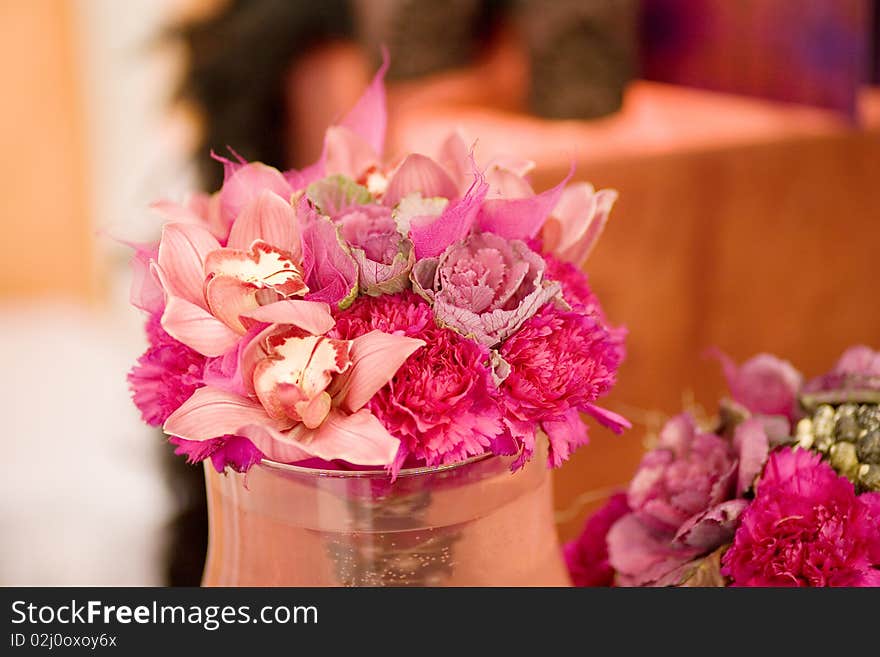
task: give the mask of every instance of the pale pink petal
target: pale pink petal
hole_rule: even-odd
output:
[[[559,202],[553,211],[553,217],[559,221],[561,229],[559,244],[553,251],[562,259],[579,265],[585,261],[596,244],[606,225],[612,208],[617,198],[617,192],[613,190],[602,190],[596,193],[588,183],[576,183],[565,189]]]
[[[340,126],[332,126],[326,131],[324,144],[323,163],[324,175],[342,174],[357,181],[370,168],[379,166],[380,162],[376,152],[369,143],[347,128]]]
[[[628,514],[616,522],[608,533],[607,538],[609,562],[619,574],[625,576],[624,582],[628,585],[635,586],[648,585],[655,582],[679,566],[689,561],[701,553],[697,549],[672,544],[668,535],[656,533],[640,522],[635,514]]]
[[[528,198],[534,196],[534,191],[530,184],[520,175],[508,169],[497,166],[490,166],[487,170],[485,175],[490,188],[486,199],[509,199]]]
[[[189,440],[207,440],[227,435],[240,435],[239,430],[243,425],[263,425],[279,428],[284,428],[273,422],[262,407],[256,402],[229,392],[206,386],[195,391],[191,397],[168,418],[164,426],[164,431],[170,435]]]
[[[419,193],[424,198],[430,198],[439,197],[453,199],[458,196],[458,188],[456,184],[446,171],[432,159],[420,154],[409,154],[394,173],[389,182],[382,202],[387,206],[392,207],[398,204],[403,197],[413,193]]]
[[[230,276],[220,275],[212,278],[205,287],[205,295],[210,312],[227,326],[237,333],[242,335],[246,332],[247,328],[241,319],[242,315],[259,307],[256,297],[258,288],[254,285]]]
[[[515,156],[505,155],[501,155],[493,158],[488,164],[487,169],[496,168],[506,170],[520,177],[524,177],[534,170],[536,165],[535,161]]]
[[[205,279],[204,261],[212,251],[220,248],[219,242],[207,229],[194,224],[178,223],[171,223],[164,226],[158,252],[158,263],[161,270],[162,283],[169,294],[183,299],[203,308],[207,308],[203,290]]]
[[[237,431],[238,435],[248,438],[268,459],[283,463],[294,463],[312,458],[311,452],[307,450],[305,446],[296,440],[290,437],[289,432],[278,430],[266,424],[252,424],[239,427]],[[310,436],[312,432],[304,429],[301,435]]]
[[[384,146],[387,123],[386,96],[384,85],[384,77],[388,69],[389,63],[387,52],[383,52],[383,62],[370,84],[351,110],[346,115],[339,124],[357,134],[367,143],[377,155],[381,156]]]
[[[393,462],[399,447],[399,440],[393,437],[377,418],[365,409],[351,415],[347,415],[337,410],[332,410],[320,427],[308,436],[299,438],[303,448],[315,456],[328,461],[339,459],[353,464],[385,466]],[[302,425],[298,425],[290,434],[295,434]]]
[[[674,538],[674,542],[698,549],[704,552],[715,549],[733,538],[741,515],[750,504],[746,499],[736,499],[723,502],[688,519],[677,531]]]
[[[459,191],[463,193],[474,183],[474,168],[469,148],[459,132],[455,130],[443,142],[437,156],[437,161],[450,175],[455,182]]]
[[[130,301],[132,305],[153,315],[161,312],[165,303],[165,293],[154,267],[154,262],[157,257],[157,245],[144,245],[128,243],[135,251],[131,261],[132,273],[132,278],[130,290]]]
[[[739,461],[737,487],[737,495],[741,496],[752,487],[757,477],[763,470],[770,453],[770,442],[762,419],[753,417],[746,420],[737,427],[734,434],[733,443],[734,448],[738,451]]]
[[[508,239],[530,239],[536,236],[558,202],[565,186],[572,175],[571,171],[563,181],[556,186],[540,194],[526,198],[485,200],[476,222],[483,232],[491,232]]]
[[[479,178],[465,195],[456,201],[449,203],[439,217],[431,216],[415,217],[411,220],[410,235],[417,260],[438,256],[444,252],[448,246],[465,238],[475,223],[488,190],[488,184]]]
[[[239,335],[204,309],[183,299],[176,297],[169,297],[161,321],[163,329],[171,336],[205,356],[211,357],[220,356],[229,349],[235,346],[239,339]]]
[[[285,329],[274,324],[267,327],[253,335],[245,336],[241,350],[240,364],[241,382],[246,393],[250,395],[256,394],[254,379],[256,368],[259,362],[267,358],[270,352],[267,341],[270,336]],[[255,326],[251,331],[257,330]]]
[[[316,335],[322,335],[331,329],[335,324],[334,320],[326,303],[301,300],[283,300],[274,303],[259,307],[246,313],[245,316],[256,321],[272,324],[287,324],[296,326]]]
[[[270,191],[264,190],[246,205],[232,226],[227,247],[239,249],[249,249],[255,240],[261,240],[278,249],[288,252],[297,263],[301,260],[301,247],[299,226],[296,215],[289,201]]]
[[[227,177],[219,194],[220,201],[220,213],[223,221],[228,224],[234,221],[248,204],[264,191],[272,191],[283,199],[290,199],[293,189],[278,169],[257,162],[240,165],[233,165],[233,172]]]
[[[374,394],[388,382],[412,353],[425,344],[423,341],[405,336],[389,334],[375,330],[353,340],[350,355],[353,364],[349,373],[333,391],[334,397],[340,400],[341,407],[350,412],[358,411],[371,399]]]

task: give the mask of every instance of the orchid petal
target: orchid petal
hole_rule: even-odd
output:
[[[425,198],[441,197],[451,199],[458,197],[458,188],[456,184],[446,171],[438,164],[426,156],[414,153],[407,156],[392,176],[384,195],[383,202],[386,206],[393,207],[399,203],[401,199],[412,193],[419,193]]]
[[[488,184],[483,180],[476,180],[466,194],[455,202],[450,202],[439,216],[414,217],[411,221],[410,236],[414,246],[417,261],[426,258],[439,256],[452,244],[465,238],[473,226],[479,214],[488,190]]]
[[[278,169],[257,162],[245,164],[236,168],[226,179],[220,192],[220,213],[224,222],[231,224],[252,201],[265,191],[273,192],[283,199],[289,199],[293,193],[293,189]]]
[[[426,344],[421,340],[399,335],[389,334],[375,330],[353,340],[350,355],[353,365],[341,388],[335,391],[334,396],[341,400],[340,407],[351,412],[359,411],[394,375],[412,353]]]
[[[325,134],[324,151],[322,156],[324,176],[339,174],[357,180],[371,168],[380,165],[379,157],[371,145],[349,129],[342,126],[331,126]]]
[[[171,223],[164,226],[158,252],[158,263],[161,270],[161,279],[166,291],[169,295],[179,297],[202,308],[207,308],[203,289],[205,278],[204,261],[212,251],[220,248],[219,242],[208,230],[195,224]]]
[[[237,249],[249,250],[254,241],[261,240],[290,254],[297,263],[301,258],[301,248],[299,228],[295,212],[289,202],[271,191],[263,190],[245,206],[232,226],[227,247]]]
[[[300,442],[309,453],[325,460],[338,459],[358,465],[375,465],[384,466],[393,463],[401,442],[393,437],[374,415],[365,408],[356,413],[348,415],[333,409],[320,427],[313,432],[300,431],[303,425],[299,425],[291,431],[292,436],[300,433]]]
[[[225,391],[210,387],[204,387],[196,390],[190,398],[168,418],[163,428],[167,434],[188,440],[204,441],[226,435],[239,435],[239,428],[248,425],[265,425],[277,428],[282,428],[274,422],[257,402]]]
[[[154,262],[157,257],[157,247],[153,245],[143,245],[128,243],[136,251],[131,259],[132,277],[130,289],[130,301],[132,305],[151,314],[161,313],[165,303],[165,292],[155,271]]]
[[[602,190],[596,193],[589,183],[575,183],[565,189],[552,214],[554,222],[558,222],[559,237],[558,243],[551,249],[563,260],[577,264],[581,264],[586,260],[605,228],[612,208],[617,198],[617,192],[613,190]]]
[[[238,334],[206,310],[181,298],[171,296],[168,300],[161,321],[162,327],[169,335],[203,355],[210,357],[220,356],[235,345],[239,339]]]
[[[456,183],[459,190],[463,192],[471,186],[474,180],[474,174],[470,152],[463,137],[458,131],[453,131],[444,141],[439,151],[437,158],[438,163],[445,169]]]
[[[341,121],[339,125],[350,130],[368,143],[374,152],[381,156],[384,147],[387,123],[386,96],[384,84],[384,78],[389,66],[389,60],[387,53],[383,51],[383,62],[368,87],[352,108]]]
[[[274,303],[259,307],[246,313],[245,316],[256,321],[272,324],[287,324],[295,326],[316,335],[322,335],[331,329],[335,324],[334,320],[326,303],[301,300],[282,300]]]
[[[291,438],[286,431],[281,431],[273,427],[262,424],[252,424],[239,427],[238,434],[247,438],[270,460],[283,463],[293,463],[305,460],[312,457],[312,453],[306,449],[306,446]],[[305,433],[306,436],[311,434]]]
[[[526,198],[504,199],[487,199],[481,209],[476,222],[483,232],[492,232],[508,239],[530,239],[536,236],[553,209],[557,205],[565,186],[572,174],[570,171],[563,181],[554,187],[540,194]]]
[[[247,328],[241,319],[242,315],[260,306],[256,298],[258,288],[254,285],[226,275],[219,275],[212,278],[205,287],[205,296],[207,300],[210,313],[238,334],[244,334]]]
[[[530,184],[521,176],[508,169],[496,166],[492,166],[487,169],[486,175],[486,179],[490,187],[489,191],[487,195],[487,199],[514,199],[535,197],[534,191]]]

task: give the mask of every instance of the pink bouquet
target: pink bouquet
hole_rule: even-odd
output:
[[[413,153],[389,163],[381,157],[386,125],[382,70],[349,115],[327,131],[321,159],[305,170],[281,172],[264,164],[225,160],[225,183],[213,196],[197,195],[182,205],[162,201],[154,206],[166,220],[159,243],[136,248],[132,303],[147,312],[148,349],[129,375],[134,400],[149,425],[162,426],[179,452],[198,462],[210,457],[218,472],[229,466],[242,472],[263,458],[328,467],[383,466],[395,475],[402,467],[449,464],[483,453],[518,454],[517,466],[531,457],[540,431],[549,437],[550,464],[557,466],[588,439],[581,412],[620,433],[628,422],[595,404],[612,387],[624,352],[624,330],[610,327],[580,268],[602,231],[617,194],[579,183],[536,194],[526,179],[532,163],[500,157],[479,167],[463,138],[453,133],[432,157]]]
[[[719,422],[710,430],[701,429],[687,413],[670,420],[662,430],[656,447],[646,454],[625,495],[617,496],[588,523],[581,538],[566,547],[566,555],[576,584],[639,586],[880,586],[880,353],[863,346],[847,350],[830,373],[807,383],[790,364],[763,353],[740,366],[721,356],[732,399],[724,400]]]

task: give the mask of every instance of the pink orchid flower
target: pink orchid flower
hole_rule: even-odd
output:
[[[400,444],[365,406],[372,396],[387,383],[407,358],[425,342],[416,339],[374,331],[353,340],[339,340],[314,334],[295,326],[270,326],[253,339],[243,351],[241,367],[246,396],[211,386],[201,388],[170,416],[164,426],[166,433],[185,440],[204,441],[223,435],[246,436],[267,458],[288,463],[315,457],[328,461],[339,459],[353,464],[384,466],[392,464]]]
[[[271,191],[263,190],[248,202],[232,224],[227,246],[222,247],[216,237],[198,224],[174,222],[164,226],[154,270],[165,293],[166,301],[161,325],[172,336],[205,356],[219,356],[234,346],[254,323],[294,322],[315,333],[324,333],[332,324],[327,305],[295,299],[309,291],[304,281],[299,226],[294,210],[287,201]]]

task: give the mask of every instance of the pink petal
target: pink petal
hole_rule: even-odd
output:
[[[325,176],[336,174],[341,174],[357,181],[370,168],[379,166],[380,162],[376,152],[369,143],[347,128],[340,126],[331,126],[325,134],[324,151],[322,156],[323,162],[323,172]]]
[[[306,281],[311,291],[308,296],[309,300],[347,307],[356,297],[358,286],[358,269],[355,261],[342,241],[336,226],[328,217],[313,217],[306,223],[303,233],[303,263]]]
[[[261,163],[256,162],[245,164],[236,168],[232,174],[227,177],[220,192],[220,210],[223,221],[230,224],[237,219],[246,206],[264,191],[272,191],[283,199],[289,199],[294,191],[279,170]]]
[[[339,459],[356,465],[373,465],[384,466],[392,463],[397,453],[400,443],[369,411],[363,409],[351,415],[347,415],[337,410],[332,410],[322,425],[316,430],[300,438],[304,448],[313,455],[328,461]],[[297,426],[290,434],[294,434],[301,425]]]
[[[289,201],[270,191],[264,190],[246,205],[232,226],[227,247],[246,250],[250,248],[254,241],[261,240],[276,248],[290,253],[296,263],[301,260],[301,248],[299,226],[296,215]]]
[[[247,328],[241,320],[241,316],[259,307],[256,297],[258,287],[233,277],[224,275],[219,275],[212,278],[205,287],[205,294],[210,312],[218,319],[238,334],[244,334]]]
[[[170,295],[179,297],[202,308],[207,308],[203,292],[205,279],[205,260],[212,251],[220,248],[219,242],[207,229],[193,224],[179,223],[171,223],[164,226],[158,252],[158,263],[161,270],[161,279],[166,290]]]
[[[259,307],[246,313],[246,317],[261,322],[271,324],[287,324],[296,326],[316,335],[322,335],[328,331],[334,326],[335,322],[326,303],[301,300],[283,300],[274,303]]]
[[[563,260],[580,265],[586,260],[598,241],[606,225],[612,208],[617,198],[617,191],[604,189],[595,194],[592,186],[586,183],[577,183],[565,189],[552,215],[561,223],[561,236],[555,253]]]
[[[488,184],[480,178],[474,183],[466,194],[456,201],[449,203],[439,217],[430,216],[413,218],[411,222],[410,236],[413,243],[417,260],[438,256],[444,252],[448,246],[465,238],[474,225],[488,190]]]
[[[613,525],[607,536],[609,561],[613,568],[626,577],[626,582],[631,585],[639,586],[653,583],[699,554],[699,550],[682,546],[673,547],[669,536],[655,533],[637,519],[636,514],[628,514]]]
[[[550,449],[548,456],[549,465],[554,468],[559,467],[567,460],[576,448],[589,442],[587,428],[581,419],[579,413],[573,409],[566,414],[563,418],[557,421],[545,421],[540,424],[548,436]]]
[[[558,202],[565,186],[573,173],[569,172],[565,179],[556,186],[540,194],[526,198],[485,200],[476,222],[483,232],[491,232],[509,239],[530,239],[535,237]]]
[[[625,418],[618,414],[590,403],[585,406],[582,410],[596,419],[599,423],[608,428],[615,433],[619,435],[632,427],[631,423]]]
[[[370,84],[351,110],[346,115],[339,124],[353,132],[366,142],[377,155],[381,156],[384,147],[387,122],[386,97],[384,85],[384,77],[388,69],[389,63],[387,52],[383,52],[383,62]]]
[[[769,439],[764,426],[762,419],[753,417],[746,420],[736,428],[733,440],[734,447],[739,453],[739,462],[737,486],[737,495],[740,496],[752,487],[758,475],[762,472],[770,451]]]
[[[739,518],[749,505],[748,501],[743,499],[734,499],[719,504],[688,519],[677,531],[673,541],[698,549],[704,552],[712,550],[731,540],[739,523]]]
[[[458,188],[456,184],[446,171],[432,159],[420,154],[409,154],[394,173],[389,182],[383,200],[384,205],[391,207],[396,206],[402,198],[412,193],[420,193],[423,198],[430,198],[439,197],[453,199],[458,196]]]
[[[455,182],[459,191],[463,193],[474,183],[474,168],[469,150],[464,140],[459,132],[455,131],[450,134],[442,144],[437,157],[438,162],[450,175]]]
[[[212,357],[219,356],[238,343],[239,335],[203,308],[177,297],[169,297],[161,321],[163,329],[171,336],[205,356]]]
[[[130,292],[130,301],[133,306],[152,314],[161,313],[165,303],[165,294],[160,281],[154,269],[154,262],[157,257],[157,246],[128,243],[135,251],[131,261],[132,277]]]
[[[275,325],[271,325],[260,331],[254,326],[244,338],[239,362],[241,382],[246,393],[250,395],[256,394],[254,379],[256,368],[259,362],[267,358],[270,352],[268,345],[268,337],[285,329]],[[251,333],[258,330],[256,334]]]
[[[390,380],[410,355],[425,344],[423,341],[400,335],[388,334],[376,330],[354,339],[350,354],[353,365],[341,388],[333,392],[341,401],[341,407],[350,412],[359,411],[372,397],[380,389]]]
[[[311,458],[312,454],[305,445],[290,437],[289,432],[279,430],[267,424],[252,424],[243,426],[238,429],[238,434],[247,438],[269,459],[283,463],[294,463]],[[312,434],[303,428],[302,436],[307,438]]]
[[[169,417],[163,428],[167,434],[188,440],[207,440],[227,435],[240,435],[239,428],[249,425],[264,425],[276,428],[282,428],[270,418],[257,402],[225,391],[210,387],[204,387],[195,391],[189,399]]]
[[[520,175],[508,169],[497,166],[490,166],[487,170],[486,175],[486,179],[490,187],[489,191],[487,195],[487,199],[513,199],[534,197],[535,193],[530,184]]]

